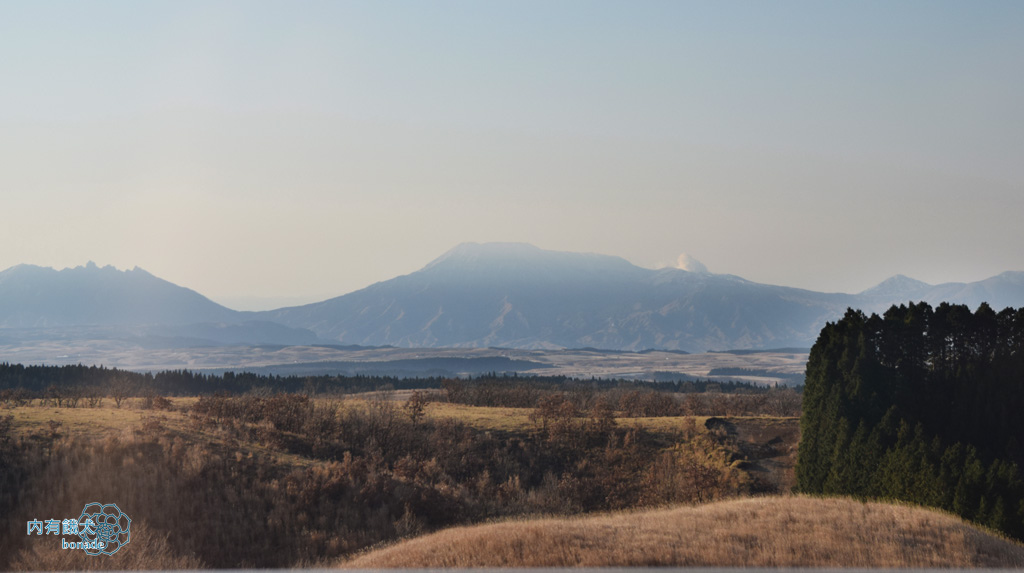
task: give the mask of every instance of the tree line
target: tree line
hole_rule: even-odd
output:
[[[984,303],[973,313],[965,305],[913,303],[889,308],[881,317],[850,309],[841,320],[826,325],[810,353],[805,384],[797,474],[798,489],[806,492],[904,500],[944,509],[1024,540],[1024,483],[1021,472],[1024,454],[1024,309],[1007,308],[998,313]]]
[[[599,391],[622,388],[673,393],[767,394],[773,389],[744,382],[695,380],[655,382],[614,379],[579,379],[562,376],[543,376],[491,373],[465,379],[437,377],[400,377],[367,375],[325,375],[287,376],[228,371],[220,374],[185,370],[173,370],[143,373],[100,366],[68,365],[58,366],[13,364],[0,362],[0,403],[13,402],[17,404],[33,399],[51,400],[55,406],[75,406],[81,401],[95,401],[103,397],[113,398],[117,402],[125,397],[170,396],[193,396],[223,393],[235,395],[249,393],[301,393],[310,395],[363,393],[384,390],[417,390],[449,388],[449,394],[475,399],[475,405],[494,405],[479,397],[501,395],[506,402],[514,394],[522,397],[521,388],[529,387],[529,404],[501,403],[507,406],[535,407],[535,392],[577,389]],[[450,389],[456,387],[469,390],[463,393],[453,393]]]

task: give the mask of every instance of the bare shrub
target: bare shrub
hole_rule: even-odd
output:
[[[165,397],[149,391],[144,398],[141,405],[142,409],[149,410],[163,410],[168,411],[173,409],[173,405],[171,401]]]
[[[421,420],[425,413],[425,408],[429,400],[427,393],[416,390],[403,405],[403,409],[413,423],[416,424]]]
[[[120,373],[109,385],[109,390],[110,396],[114,401],[116,408],[120,408],[124,400],[128,397],[134,394],[135,389],[135,385],[128,376]]]
[[[96,387],[90,387],[83,390],[83,396],[86,400],[88,407],[93,408],[101,407],[103,395],[100,389]]]
[[[78,386],[73,386],[63,391],[65,398],[65,406],[69,408],[73,408],[77,407],[78,403],[84,396],[84,392],[82,388]]]
[[[65,395],[63,389],[51,384],[43,391],[43,403],[47,405],[47,403],[54,407],[59,407],[63,406]]]
[[[746,492],[744,474],[730,460],[730,453],[705,433],[694,432],[690,437],[660,455],[656,463],[649,468],[644,478],[644,501],[648,504],[683,503],[699,503],[733,497]]]

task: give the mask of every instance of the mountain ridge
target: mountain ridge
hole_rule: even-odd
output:
[[[121,271],[109,265],[101,267],[90,261],[87,265],[59,270],[32,265],[17,265],[0,273],[0,327],[37,327],[83,325],[155,324],[182,324],[192,322],[213,322],[234,319],[236,312],[211,301],[197,292],[159,278],[136,266],[130,270]],[[152,304],[154,300],[165,301],[160,305]]]
[[[201,345],[281,343],[298,344],[316,343],[319,339],[310,332],[257,320],[216,303],[197,292],[162,279],[137,266],[123,271],[109,265],[100,267],[90,260],[86,265],[61,269],[24,264],[15,266],[0,272],[0,333],[28,329],[54,331],[63,328],[105,337],[140,338],[185,346]]]
[[[336,343],[368,345],[479,347],[490,346],[543,349],[589,346],[617,350],[656,348],[694,352],[740,348],[811,346],[825,321],[837,319],[849,306],[877,312],[896,302],[912,300],[878,291],[857,294],[821,293],[805,289],[755,283],[737,276],[672,268],[646,269],[614,256],[548,251],[526,244],[494,243],[462,243],[416,271],[317,303],[262,312],[265,319],[308,329]],[[1024,287],[1006,295],[1017,304],[1024,304]],[[954,294],[974,299],[978,293],[959,287]],[[933,299],[943,294],[939,285],[928,287]],[[927,284],[904,277],[903,287]]]
[[[1008,271],[978,282],[931,285],[899,274],[857,294],[815,292],[805,289],[756,283],[735,275],[709,273],[698,261],[686,258],[693,271],[676,268],[647,269],[612,255],[550,251],[525,243],[462,243],[414,271],[323,301],[265,311],[235,311],[136,267],[123,271],[93,263],[61,270],[21,264],[0,272],[0,329],[94,325],[148,325],[161,335],[182,339],[194,338],[220,344],[253,342],[356,344],[366,346],[439,347],[497,347],[543,349],[590,347],[630,351],[654,348],[691,352],[782,347],[811,347],[825,321],[838,319],[849,306],[877,313],[896,303],[914,301],[965,303],[973,307],[987,300],[993,307],[1024,306],[1024,272]]]

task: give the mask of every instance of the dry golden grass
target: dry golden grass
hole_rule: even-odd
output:
[[[980,530],[951,515],[923,508],[848,500],[799,497],[776,497],[735,500],[699,506],[583,518],[543,519],[454,528],[404,542],[359,556],[342,564],[345,568],[464,567],[644,566],[775,567],[1024,567],[1024,546]]]
[[[455,419],[479,430],[504,431],[526,431],[538,428],[538,424],[530,419],[530,414],[534,412],[534,408],[485,407],[441,402],[432,402],[427,405],[425,412],[427,416],[436,419]],[[701,430],[708,417],[704,416],[668,416],[664,417],[621,417],[616,419],[617,423],[626,427],[641,427],[647,430],[657,432],[678,432],[687,428],[691,418]],[[732,420],[741,420],[744,418],[728,418]],[[780,418],[781,421],[789,418]]]
[[[175,410],[171,411],[140,409],[141,398],[126,399],[120,408],[115,408],[112,400],[106,398],[99,407],[88,407],[81,404],[74,408],[33,405],[0,409],[0,416],[13,415],[15,430],[21,434],[25,434],[48,429],[51,421],[60,423],[60,433],[92,437],[106,437],[140,425],[148,419],[158,417],[171,424],[183,423],[186,416],[180,410],[195,402],[196,398],[170,398]]]
[[[617,418],[616,420],[619,425],[626,427],[639,427],[650,431],[672,433],[686,430],[690,425],[688,420],[692,419],[695,427],[703,431],[705,423],[709,417],[703,416],[667,416],[665,417],[649,417]]]
[[[0,416],[13,415],[15,434],[23,436],[40,432],[45,434],[51,430],[51,422],[60,422],[55,430],[58,434],[68,437],[100,439],[115,436],[128,436],[153,422],[197,443],[205,443],[215,446],[230,447],[244,455],[256,454],[268,456],[285,465],[302,468],[317,464],[316,460],[304,456],[276,450],[257,443],[226,438],[222,433],[206,428],[199,428],[189,420],[188,414],[185,410],[197,401],[197,397],[170,397],[174,410],[141,410],[142,398],[128,398],[119,409],[114,406],[112,400],[106,400],[98,407],[79,406],[74,408],[33,405],[0,409]]]
[[[530,408],[484,407],[438,402],[432,402],[427,405],[425,412],[427,416],[437,419],[451,418],[462,422],[474,428],[485,430],[502,431],[525,431],[537,426],[529,417],[534,410]]]
[[[425,409],[426,415],[435,419],[449,418],[457,420],[477,429],[496,431],[526,431],[537,428],[537,423],[530,420],[530,414],[534,412],[532,408],[485,407],[440,402],[430,402]],[[702,429],[709,416],[665,416],[663,417],[623,417],[615,418],[618,424],[625,427],[638,427],[654,432],[674,433],[688,429],[691,418],[698,428]],[[777,425],[798,424],[800,418],[792,417],[775,417],[761,416],[751,417],[729,416],[724,418],[728,421],[741,425],[747,422],[755,422],[761,425]]]

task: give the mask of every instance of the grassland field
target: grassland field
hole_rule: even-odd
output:
[[[17,432],[21,434],[49,430],[51,423],[59,423],[61,432],[90,437],[104,437],[127,431],[150,420],[158,419],[166,426],[183,431],[187,428],[188,408],[199,400],[195,397],[174,397],[168,399],[173,407],[168,410],[151,410],[141,408],[142,398],[127,398],[118,409],[107,399],[98,407],[78,406],[74,408],[34,405],[0,408],[0,416],[12,415]],[[426,405],[425,415],[434,419],[453,419],[482,431],[528,432],[537,428],[537,423],[530,418],[533,408],[488,407],[440,402],[431,402]],[[699,428],[704,426],[710,416],[667,416],[663,417],[616,417],[616,422],[625,427],[637,427],[657,433],[670,433],[682,430],[692,419]],[[723,420],[744,426],[789,426],[798,423],[798,417],[747,416],[722,416]],[[372,396],[359,396],[345,399],[321,398],[323,402],[333,402],[346,407],[363,407]],[[405,395],[397,393],[392,399],[400,402],[405,399]]]

